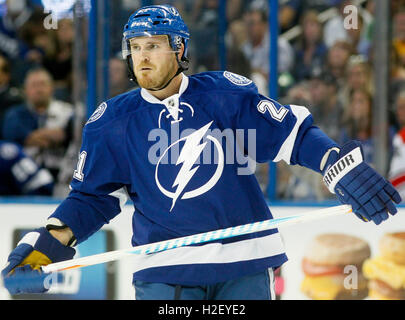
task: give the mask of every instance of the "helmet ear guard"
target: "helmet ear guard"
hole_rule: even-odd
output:
[[[189,59],[187,58],[188,54],[186,51],[187,50],[187,46],[186,42],[187,40],[178,36],[172,37],[168,35],[170,45],[176,53],[176,58],[180,68],[182,69],[180,72],[187,70],[188,70],[189,66]],[[183,43],[184,47],[184,51],[181,57],[180,58],[178,54],[181,47]]]

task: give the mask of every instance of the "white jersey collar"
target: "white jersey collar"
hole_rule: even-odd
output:
[[[188,77],[182,73],[182,81],[179,90],[179,92],[163,100],[160,100],[154,96],[144,88],[141,89],[141,95],[143,99],[150,103],[157,104],[163,104],[166,108],[172,118],[175,122],[179,121],[179,116],[180,104],[179,99],[182,93],[187,89],[189,81]]]

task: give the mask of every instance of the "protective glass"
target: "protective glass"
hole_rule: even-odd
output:
[[[153,41],[152,38],[157,35],[153,35],[147,32],[144,32],[137,37],[150,37],[151,41],[146,42],[142,45],[138,43],[132,45],[130,40],[136,38],[134,37],[127,40],[125,36],[123,37],[122,44],[122,55],[123,59],[127,59],[128,56],[132,54],[135,55],[141,55],[145,52],[149,54],[179,53],[172,49],[168,42],[163,44],[162,41]]]

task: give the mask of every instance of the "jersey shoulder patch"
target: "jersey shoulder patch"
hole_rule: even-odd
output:
[[[213,92],[217,91],[224,92],[232,92],[236,91],[241,92],[241,90],[245,92],[253,92],[257,93],[257,88],[253,81],[241,75],[227,71],[206,71],[208,72],[203,72],[196,75],[190,76],[191,81],[191,85],[195,91],[206,92],[210,91]]]
[[[107,108],[107,104],[108,103],[104,102],[100,104],[93,113],[86,123],[87,124],[94,122],[101,118],[101,117],[104,113]]]
[[[227,71],[224,71],[223,74],[224,77],[232,83],[239,86],[246,86],[251,84],[252,82],[253,81],[241,75]]]

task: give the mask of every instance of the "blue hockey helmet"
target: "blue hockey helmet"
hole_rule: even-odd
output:
[[[171,48],[176,52],[181,48],[181,44],[184,43],[184,53],[180,58],[176,54],[180,72],[188,69],[188,49],[189,31],[187,26],[181,17],[177,9],[170,5],[154,5],[152,6],[145,6],[133,13],[124,27],[123,34],[123,42],[122,51],[123,57],[129,64],[131,76],[134,77],[130,60],[131,52],[129,44],[129,40],[134,37],[158,35],[167,35],[168,37]]]

